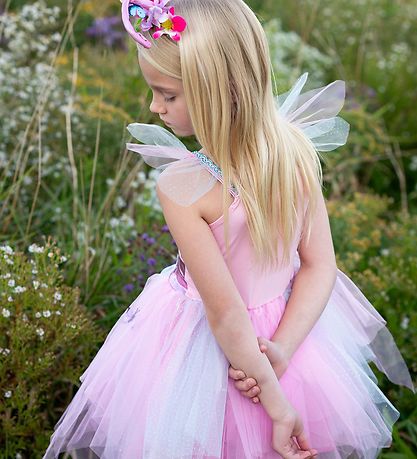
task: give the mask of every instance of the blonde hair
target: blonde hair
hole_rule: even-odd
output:
[[[317,197],[322,185],[322,172],[319,156],[313,145],[303,132],[278,114],[271,81],[272,68],[266,35],[254,12],[241,0],[171,0],[176,12],[187,20],[187,27],[178,43],[165,36],[156,40],[147,35],[153,46],[148,50],[138,45],[138,53],[163,74],[182,80],[185,96],[196,138],[204,150],[221,169],[223,176],[223,208],[227,210],[229,187],[231,183],[235,185],[246,211],[249,231],[260,267],[264,269],[278,267],[278,252],[282,250],[282,263],[288,264],[291,258],[290,250],[300,218],[304,219],[304,230],[310,238],[312,217],[317,203]],[[228,211],[224,215],[226,245],[228,249]],[[307,199],[309,204],[304,208]]]

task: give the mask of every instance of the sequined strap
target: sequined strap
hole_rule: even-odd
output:
[[[219,166],[218,166],[209,158],[206,155],[199,151],[194,151],[192,152],[200,161],[219,181],[223,183],[223,179],[222,172]],[[238,194],[237,189],[233,183],[229,189],[229,190],[235,198]]]

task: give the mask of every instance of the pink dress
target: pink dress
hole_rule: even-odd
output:
[[[275,459],[280,457],[271,447],[272,423],[264,408],[241,395],[228,375],[229,364],[210,329],[203,302],[179,253],[176,263],[149,277],[143,290],[117,321],[96,356],[80,378],[82,384],[57,424],[44,458],[56,458],[63,451],[72,452],[75,458],[132,459]],[[312,447],[318,450],[320,459],[361,458],[376,458],[380,449],[390,445],[392,426],[400,414],[377,386],[377,380],[368,363],[372,362],[394,382],[413,388],[407,368],[382,318],[351,280],[338,269],[337,278],[324,312],[292,358],[288,368],[279,381],[288,399],[301,416]],[[298,246],[300,231],[294,237],[291,263],[284,269],[261,274],[255,264],[244,207],[236,191],[230,188],[234,200],[230,208],[230,255],[228,267],[245,304],[257,336],[272,338],[284,313],[294,277],[299,269]],[[156,147],[128,144],[129,149],[139,152],[148,164],[162,168],[177,160],[177,167],[168,167],[158,179],[161,187],[181,202],[198,198],[222,177],[219,168],[200,152],[190,152],[179,145],[176,139],[166,140],[171,134],[154,126],[136,124],[137,136],[147,143],[159,131]],[[222,216],[209,225],[221,251],[225,254]],[[177,178],[189,185],[185,194],[175,183]],[[332,119],[326,117],[325,124],[319,125],[321,134]],[[183,181],[184,173],[190,173],[189,180]],[[166,142],[172,147],[159,148]],[[329,146],[329,136],[322,143]]]
[[[177,262],[149,278],[143,291],[119,318],[95,358],[80,378],[82,385],[56,426],[45,459],[56,457],[60,451],[76,450],[76,458],[136,459],[141,458],[168,459],[255,459],[280,458],[271,448],[271,421],[263,407],[242,396],[228,377],[228,362],[209,327],[203,302],[179,254]],[[301,415],[312,446],[317,449],[323,458],[376,457],[380,449],[391,444],[391,427],[400,414],[379,389],[375,377],[367,363],[372,360],[395,381],[395,375],[409,375],[394,343],[384,350],[378,341],[390,344],[390,336],[381,317],[347,276],[339,270],[334,288],[324,312],[310,333],[294,355],[280,383],[289,401]],[[252,262],[253,253],[246,221],[246,213],[238,195],[231,190],[235,198],[230,208],[231,261],[228,266],[238,289],[246,305],[257,336],[272,337],[284,312],[298,266],[297,248],[299,235],[294,239],[292,263],[285,269],[260,275]],[[225,253],[222,216],[210,226],[221,252]],[[411,381],[396,381],[410,385]],[[394,368],[384,368],[391,363]]]

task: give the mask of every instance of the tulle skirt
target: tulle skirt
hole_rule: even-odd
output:
[[[264,408],[241,395],[228,375],[229,364],[210,329],[202,300],[189,297],[175,275],[175,264],[149,278],[144,289],[117,321],[96,356],[80,378],[82,383],[73,399],[57,423],[44,459],[57,458],[62,451],[70,452],[73,458],[134,459],[275,459],[280,457],[271,447],[272,423]],[[325,310],[312,330],[294,355],[280,383],[288,399],[301,416],[312,447],[319,451],[319,458],[376,458],[380,449],[391,445],[391,427],[400,414],[377,386],[377,381],[367,362],[372,361],[394,382],[412,387],[408,370],[382,318],[348,277],[338,270],[337,279]],[[248,311],[257,336],[272,337],[282,317],[291,289],[291,283],[284,294]]]

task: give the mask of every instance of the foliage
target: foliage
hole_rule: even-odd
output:
[[[0,449],[6,457],[14,457],[18,454],[30,457],[33,450],[41,450],[47,446],[51,421],[65,407],[81,372],[90,360],[96,345],[104,336],[93,324],[92,319],[86,308],[79,304],[79,289],[64,285],[60,265],[68,259],[49,239],[43,247],[32,243],[28,248],[28,253],[16,252],[8,245],[0,246],[0,309],[0,385],[2,389],[0,400],[0,414],[1,426]]]

